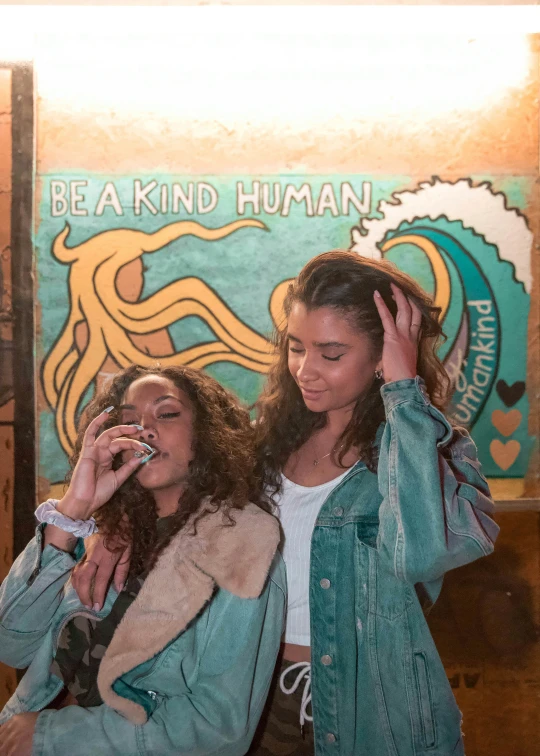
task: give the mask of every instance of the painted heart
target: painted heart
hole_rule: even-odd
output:
[[[500,410],[494,410],[491,416],[492,423],[497,430],[504,436],[510,436],[519,426],[522,419],[522,415],[520,411],[516,409],[514,409],[507,412]]]
[[[525,382],[521,381],[516,382],[509,386],[505,381],[501,379],[496,383],[496,389],[499,396],[507,407],[511,407],[517,403],[525,393],[526,386]]]
[[[508,470],[515,461],[521,449],[521,445],[515,439],[504,443],[497,439],[491,441],[490,448],[491,455],[497,465],[503,470]]]

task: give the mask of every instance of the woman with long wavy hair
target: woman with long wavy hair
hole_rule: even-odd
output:
[[[282,655],[251,755],[336,753],[342,756],[397,756],[462,754],[461,718],[422,611],[437,599],[445,572],[491,552],[498,529],[488,514],[493,510],[488,487],[481,473],[474,444],[464,429],[452,427],[444,415],[450,383],[436,352],[442,336],[438,309],[415,281],[388,262],[371,260],[338,250],[311,259],[291,285],[285,298],[285,325],[276,335],[277,362],[257,403],[259,464],[283,526],[288,586],[288,607]],[[295,720],[301,727],[290,737]]]
[[[473,443],[465,429],[453,426],[444,415],[449,389],[448,378],[435,352],[442,337],[438,309],[414,280],[386,261],[373,261],[346,251],[333,251],[311,259],[290,286],[285,301],[285,320],[276,334],[276,361],[256,407],[258,474],[282,524],[282,551],[287,570],[288,596],[285,634],[268,701],[250,753],[259,756],[323,755],[356,756],[459,756],[463,751],[459,712],[423,613],[438,598],[445,572],[491,553],[499,529],[490,517],[492,501]],[[94,560],[103,565],[96,575],[102,585],[113,569],[101,545],[95,545]],[[86,596],[89,589],[81,569],[80,591]],[[95,565],[86,569],[93,576]]]
[[[284,568],[275,553],[279,540],[279,524],[269,513],[254,466],[254,440],[248,414],[231,394],[204,372],[182,367],[147,369],[134,366],[120,372],[87,408],[73,458],[69,486],[61,501],[48,501],[37,509],[37,534],[13,566],[0,591],[0,658],[4,663],[27,670],[18,688],[0,715],[0,755],[5,756],[78,756],[186,753],[237,756],[247,752],[265,700],[279,648],[285,600]],[[110,591],[103,606],[81,604],[70,579],[75,565],[84,557],[82,539],[97,526],[107,546],[117,552],[131,544],[131,564],[125,585]]]

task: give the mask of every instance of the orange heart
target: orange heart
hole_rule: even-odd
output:
[[[512,409],[508,413],[501,410],[494,410],[491,416],[492,423],[497,430],[504,436],[510,436],[519,426],[522,419],[522,415],[520,411],[516,409]]]
[[[522,447],[518,441],[514,440],[504,443],[497,439],[491,441],[490,448],[491,455],[497,465],[503,470],[509,469],[516,459]]]

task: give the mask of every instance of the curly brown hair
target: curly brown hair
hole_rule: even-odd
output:
[[[120,371],[87,405],[70,462],[71,469],[75,468],[82,446],[84,433],[89,423],[107,407],[120,405],[127,389],[136,379],[150,375],[158,375],[169,379],[186,394],[193,407],[193,458],[178,510],[171,518],[166,537],[158,540],[156,528],[157,516],[153,494],[142,487],[134,476],[130,477],[95,515],[100,531],[104,533],[107,549],[118,551],[130,542],[132,546],[130,575],[137,575],[153,566],[157,557],[177,532],[184,527],[192,516],[194,528],[199,520],[207,514],[221,510],[224,514],[224,524],[234,525],[234,510],[243,509],[250,501],[269,511],[270,507],[262,491],[261,483],[256,474],[254,460],[254,433],[247,410],[241,406],[237,398],[204,371],[182,366],[146,368],[134,365]],[[114,409],[102,430],[118,424],[119,419]],[[121,466],[120,454],[115,464]]]
[[[378,290],[394,318],[397,311],[390,284],[394,283],[418,306],[422,314],[418,359],[418,374],[424,379],[433,404],[443,410],[448,400],[449,378],[435,350],[444,337],[439,320],[440,308],[434,306],[430,297],[414,280],[388,261],[376,261],[348,251],[334,250],[317,256],[306,264],[296,279],[290,284],[284,303],[284,312],[287,319],[293,303],[301,303],[309,310],[325,307],[330,308],[346,318],[352,326],[369,337],[375,358],[379,359],[382,353],[384,330],[374,302],[374,291]],[[285,321],[275,332],[274,343],[277,358],[269,373],[263,392],[254,406],[257,414],[257,444],[260,472],[275,493],[281,489],[280,473],[290,456],[308,440],[313,432],[326,426],[326,413],[316,413],[306,407],[299,389],[288,368],[288,335]],[[385,416],[380,390],[383,381],[375,378],[365,394],[358,398],[352,417],[341,437],[340,463],[353,446],[371,470],[376,468],[377,449],[375,443],[376,433]]]

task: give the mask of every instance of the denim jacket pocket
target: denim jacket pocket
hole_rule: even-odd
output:
[[[375,600],[372,600],[370,610],[379,616],[390,620],[394,620],[403,615],[407,608],[409,601],[406,589],[406,584],[400,581],[392,574],[385,570],[380,568],[378,555],[375,551],[371,556],[374,567],[369,574],[375,576],[375,582],[370,579],[372,586],[371,590],[375,592]]]
[[[365,525],[358,523],[357,528],[357,575],[363,575],[365,581],[357,584],[357,603],[366,611],[389,620],[394,620],[404,614],[410,599],[407,593],[406,586],[393,575],[380,567],[379,556],[375,547],[378,527],[367,529]]]
[[[416,684],[416,692],[417,696],[420,725],[418,729],[420,741],[418,745],[423,749],[430,749],[436,747],[436,737],[435,720],[433,714],[433,705],[430,679],[428,666],[425,654],[421,650],[413,653],[414,676]]]

